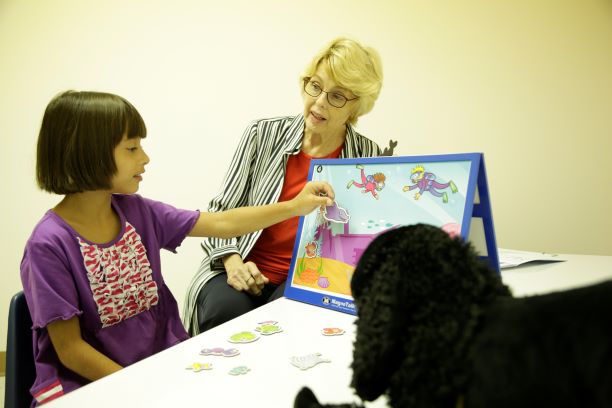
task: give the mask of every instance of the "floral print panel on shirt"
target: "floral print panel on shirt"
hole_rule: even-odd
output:
[[[121,239],[109,247],[103,247],[85,242],[79,237],[78,239],[93,296],[98,308],[98,312],[103,328],[116,324],[149,309],[158,303],[158,288],[156,282],[152,278],[152,273],[146,250],[139,235],[131,224],[127,222],[125,232]]]

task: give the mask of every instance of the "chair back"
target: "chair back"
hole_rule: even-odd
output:
[[[35,380],[35,368],[33,352],[32,330],[31,332],[32,321],[23,291],[21,291],[11,298],[9,311],[6,356],[5,395],[4,408],[24,408],[29,407],[32,401],[32,397],[29,391]]]

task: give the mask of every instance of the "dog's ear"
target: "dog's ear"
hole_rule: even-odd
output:
[[[320,408],[321,405],[314,394],[311,389],[307,387],[303,387],[298,393],[294,401],[294,408]]]
[[[294,408],[363,408],[353,404],[330,404],[328,405],[320,404],[315,395],[309,387],[303,387],[298,393],[294,401]]]
[[[351,283],[351,288],[357,307],[358,318],[356,323],[357,331],[352,364],[353,373],[352,386],[363,400],[372,401],[385,392],[389,385],[389,379],[401,360],[402,347],[397,344],[403,340],[400,332],[402,321],[397,315],[401,301],[401,291],[397,282],[401,280],[401,264],[397,258],[398,252],[394,242],[395,234],[390,231],[376,238],[368,247],[362,256],[355,270]]]

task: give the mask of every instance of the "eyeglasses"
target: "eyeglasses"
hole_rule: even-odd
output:
[[[304,91],[309,95],[313,97],[318,97],[322,92],[326,93],[328,103],[336,108],[340,108],[344,107],[347,102],[353,100],[358,99],[358,97],[348,98],[339,92],[330,92],[323,90],[321,86],[318,82],[314,81],[307,77],[308,78],[304,78]]]

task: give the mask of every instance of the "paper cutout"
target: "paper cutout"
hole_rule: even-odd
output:
[[[326,358],[321,357],[321,353],[313,353],[308,355],[300,356],[293,356],[290,360],[291,364],[301,369],[301,370],[305,370],[311,368],[320,363],[331,362],[331,360]]]
[[[241,353],[238,349],[234,348],[225,349],[220,347],[215,347],[217,348],[206,348],[201,350],[199,354],[204,355],[211,355],[227,357],[232,357],[237,355]]]
[[[276,325],[278,322],[277,321],[269,320],[265,321],[259,322],[256,324],[261,325],[267,325],[265,324]]]
[[[196,362],[185,368],[194,372],[197,372],[205,370],[212,370],[213,367],[211,363],[200,363]]]
[[[228,374],[236,376],[239,375],[243,375],[249,372],[250,370],[251,369],[245,366],[239,366],[232,368],[228,373]]]
[[[334,328],[323,328],[321,332],[323,335],[328,336],[332,336],[341,335],[345,333],[345,330],[344,330],[340,328]]]
[[[234,343],[248,343],[253,342],[259,339],[259,335],[256,333],[249,331],[244,331],[235,334],[231,336],[228,340],[229,342]]]
[[[323,216],[325,220],[332,222],[345,224],[349,222],[350,216],[345,208],[340,207],[335,201],[331,206],[326,206],[324,209]]]
[[[282,330],[283,329],[279,326],[274,324],[263,324],[254,329],[258,332],[263,335],[270,335],[281,332]]]

